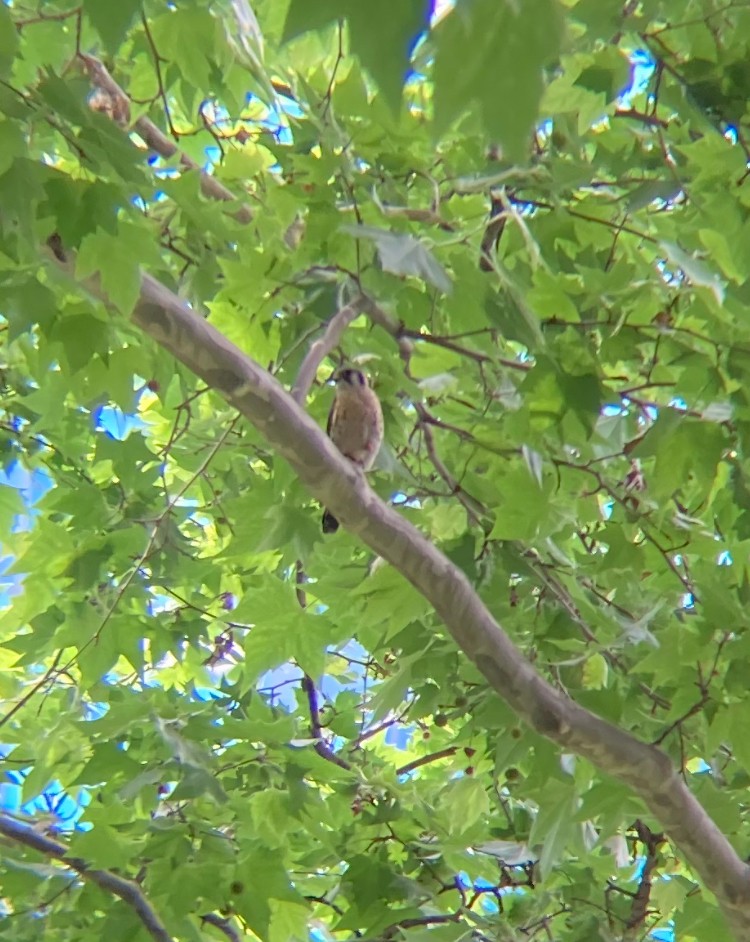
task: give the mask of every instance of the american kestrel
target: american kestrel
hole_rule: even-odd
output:
[[[365,472],[372,467],[383,439],[383,415],[378,397],[369,386],[366,376],[359,370],[347,368],[338,371],[336,394],[328,418],[327,433],[344,456]],[[322,521],[323,533],[334,533],[339,527],[338,520],[326,509]]]

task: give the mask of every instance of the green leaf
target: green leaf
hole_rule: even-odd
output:
[[[269,942],[285,942],[295,940],[302,942],[309,938],[309,930],[308,926],[309,912],[306,906],[272,899],[270,903],[271,917],[268,936]]]
[[[107,354],[109,336],[107,325],[100,320],[85,314],[75,314],[58,320],[50,331],[50,339],[61,343],[65,352],[65,358],[72,374],[89,365],[96,353]]]
[[[606,103],[612,102],[626,91],[630,83],[631,64],[628,56],[611,44],[602,49],[597,50],[590,63],[582,70],[575,83],[595,92],[604,94]]]
[[[130,314],[140,293],[140,262],[145,261],[153,263],[158,257],[155,248],[149,240],[144,238],[144,230],[139,226],[123,221],[118,224],[118,232],[116,236],[100,229],[83,239],[76,263],[76,275],[81,278],[86,278],[96,272],[100,274],[103,287],[111,301],[125,314]]]
[[[12,165],[15,159],[23,155],[25,149],[21,129],[15,121],[5,120],[0,120],[0,175],[4,174]],[[4,5],[0,7],[0,24],[2,24],[2,11],[6,9]]]
[[[196,88],[208,88],[213,62],[218,52],[215,42],[216,33],[219,20],[214,18],[208,9],[199,6],[181,5],[160,16],[153,19],[150,24],[153,39],[159,54],[175,61],[185,82]]]
[[[288,6],[282,36],[282,42],[287,42],[299,35],[311,30],[317,30],[345,16],[348,11],[349,5],[345,0],[322,0],[314,4],[305,3],[304,0],[291,0]]]
[[[449,785],[442,795],[441,804],[455,830],[454,833],[461,833],[466,830],[489,813],[490,807],[489,799],[484,785],[472,776],[464,776]]]
[[[302,33],[320,28],[338,20],[345,19],[349,24],[351,48],[374,79],[392,111],[398,115],[412,50],[419,34],[429,26],[430,0],[382,0],[377,7],[360,3],[356,0],[324,0],[311,4],[305,0],[292,0],[288,9],[282,41],[286,42]]]
[[[668,202],[676,197],[682,189],[680,182],[671,177],[666,179],[647,181],[637,186],[630,192],[626,205],[629,213],[635,213],[656,201]]]
[[[709,288],[719,306],[724,302],[726,283],[706,264],[685,252],[676,243],[665,241],[660,243],[667,256],[668,261],[680,268],[694,285]]]
[[[570,791],[559,786],[547,789],[547,802],[535,820],[529,836],[529,843],[541,842],[543,846],[539,858],[539,871],[547,875],[561,858],[573,837],[574,830],[580,826],[575,823],[576,802],[570,797]],[[552,799],[555,792],[558,796],[558,800]]]
[[[4,4],[0,6],[0,74],[7,76],[10,71],[11,65],[16,54],[18,46],[18,35],[10,13],[7,6]]]
[[[452,287],[450,279],[444,269],[419,239],[409,235],[399,234],[369,226],[360,225],[356,226],[343,226],[342,231],[359,238],[368,239],[375,242],[383,269],[394,274],[417,276],[446,294],[451,293]]]
[[[83,0],[83,10],[102,39],[108,51],[115,51],[123,40],[137,12],[141,11],[141,0],[120,0],[116,3],[111,3],[106,0]]]
[[[270,848],[279,848],[284,846],[287,833],[291,824],[289,801],[287,796],[277,789],[271,789],[254,794],[250,800],[250,810],[258,838]]]
[[[130,846],[120,838],[115,828],[102,824],[83,834],[77,833],[71,843],[71,855],[83,858],[93,867],[117,869],[122,871],[126,870],[135,851],[135,846]]]
[[[608,671],[608,665],[606,660],[600,653],[595,653],[586,660],[583,670],[583,683],[585,687],[592,689],[601,689],[605,687],[607,683]]]
[[[561,36],[561,11],[555,0],[529,0],[520,6],[509,0],[474,0],[452,10],[435,30],[435,130],[441,136],[456,119],[474,104],[479,106],[486,133],[501,146],[510,161],[527,162],[530,151],[530,136],[536,120],[543,87],[543,69],[554,62]]]

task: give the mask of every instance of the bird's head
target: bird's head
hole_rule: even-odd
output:
[[[360,370],[349,368],[344,368],[338,371],[335,378],[338,384],[345,386],[367,386],[368,382],[364,373]]]

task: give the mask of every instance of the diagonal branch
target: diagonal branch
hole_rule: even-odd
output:
[[[147,932],[157,942],[172,942],[172,936],[165,927],[138,885],[132,881],[106,870],[90,869],[86,862],[79,858],[68,856],[69,849],[63,844],[35,831],[32,827],[17,821],[5,814],[0,814],[0,833],[11,840],[34,850],[50,858],[56,859],[80,875],[83,879],[94,883],[106,891],[118,897],[134,910]]]
[[[447,468],[437,452],[430,423],[426,417],[426,411],[420,403],[413,403],[419,418],[418,426],[421,430],[429,459],[438,474],[448,487],[451,493],[455,495],[465,510],[472,525],[481,526],[481,520],[479,515],[483,510],[480,504],[465,491],[462,485],[451,473]]]
[[[317,692],[314,681],[308,674],[304,674],[302,681],[302,688],[307,698],[310,717],[311,732],[315,742],[315,750],[321,757],[346,770],[351,770],[350,764],[334,752],[323,736]]]
[[[141,116],[131,125],[148,147],[166,160],[178,155],[180,164],[186,169],[198,171],[201,190],[205,197],[224,202],[237,202],[241,199],[214,177],[207,173],[191,158],[183,152],[147,117]],[[129,107],[129,98],[113,78],[100,60],[88,54],[79,53],[92,83],[106,92],[114,102]],[[249,223],[253,217],[252,211],[248,205],[241,205],[232,214],[240,223]]]
[[[317,340],[312,343],[299,370],[292,392],[292,396],[296,402],[303,406],[316,375],[318,367],[323,360],[338,344],[344,332],[351,322],[362,313],[363,297],[359,296],[349,304],[339,309],[328,322],[324,334]]]
[[[232,925],[229,918],[221,916],[215,913],[207,913],[201,916],[202,923],[212,925],[225,935],[231,942],[240,942],[240,934]]]
[[[340,453],[324,432],[267,371],[239,350],[214,327],[153,277],[143,274],[140,297],[131,319],[160,345],[221,394],[251,422],[275,451],[287,460],[306,488],[370,548],[392,564],[432,605],[458,645],[512,709],[535,730],[566,750],[591,760],[599,769],[631,787],[663,826],[694,869],[717,898],[738,939],[750,939],[750,870],[685,784],[665,753],[584,709],[549,684],[522,655],[480,599],[468,579],[419,530],[377,497],[361,474]],[[49,259],[73,273],[73,261],[50,250]],[[103,297],[95,283],[91,288]]]
[[[665,836],[651,831],[643,822],[637,820],[634,825],[639,840],[643,843],[646,853],[644,865],[640,876],[638,889],[633,896],[630,915],[626,923],[627,933],[626,938],[633,939],[640,938],[647,919],[653,883],[659,860],[659,846],[665,842]]]
[[[396,776],[405,775],[413,771],[422,766],[444,758],[452,757],[458,750],[458,746],[450,746],[443,749],[415,759],[404,765],[396,769]]]

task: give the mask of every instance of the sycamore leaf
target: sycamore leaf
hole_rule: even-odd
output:
[[[658,200],[666,202],[675,198],[682,191],[681,183],[670,177],[665,179],[648,181],[639,185],[630,192],[626,205],[629,213],[634,213]]]
[[[399,234],[370,226],[342,226],[343,231],[360,238],[370,239],[375,243],[383,269],[397,275],[418,277],[446,294],[451,292],[452,284],[445,270],[419,239],[407,234]]]
[[[606,686],[608,674],[608,665],[606,660],[600,653],[594,653],[585,661],[583,669],[583,684],[588,689],[601,689]]]
[[[108,0],[83,0],[83,9],[94,27],[101,37],[107,49],[112,50],[116,49],[124,37],[135,15],[141,8],[141,0],[117,0],[116,4]]]
[[[684,251],[675,243],[663,240],[660,244],[665,252],[669,261],[681,269],[694,285],[709,288],[715,297],[717,304],[721,305],[724,301],[726,286],[726,282],[722,279],[705,263]]]
[[[445,132],[451,123],[477,103],[487,132],[501,147],[510,160],[520,163],[528,158],[530,133],[536,121],[543,87],[543,68],[555,60],[561,36],[561,11],[555,0],[524,0],[523,4],[511,0],[476,0],[472,3],[458,3],[433,32],[437,47],[435,63],[435,127],[438,134]]]
[[[346,20],[349,26],[351,49],[375,80],[386,101],[396,114],[399,110],[403,86],[406,78],[412,49],[421,32],[427,28],[432,4],[426,0],[382,0],[377,4],[362,3],[358,0],[316,0],[315,4],[307,0],[290,0],[282,41],[286,42],[307,31],[319,29],[339,20]]]
[[[3,4],[0,8],[0,71],[4,76],[7,72],[8,68],[12,62],[18,46],[18,34],[12,20],[6,4]]]

